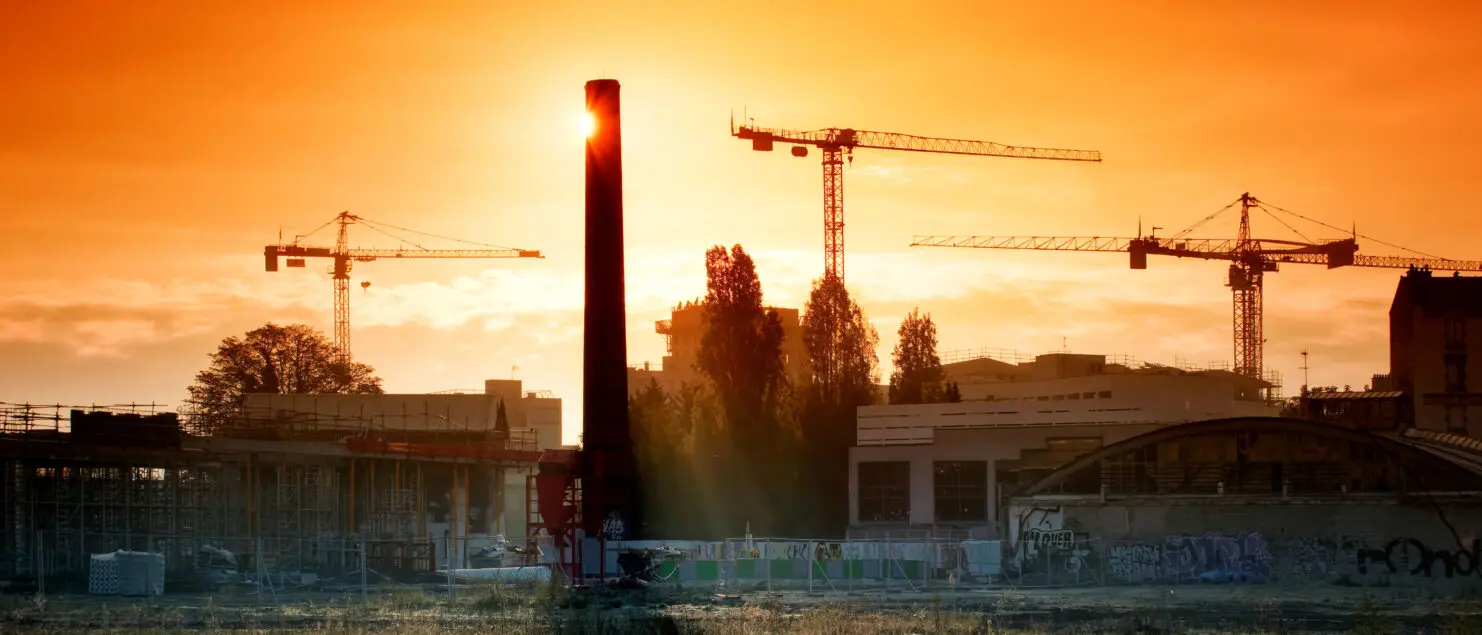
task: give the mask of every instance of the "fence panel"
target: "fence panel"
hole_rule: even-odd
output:
[[[1021,587],[1058,587],[1096,585],[1101,584],[1104,577],[1103,556],[1103,545],[1100,539],[1074,538],[1066,531],[1063,537],[1058,534],[1048,534],[1052,538],[1020,541],[1016,548],[1005,551],[1008,584]]]

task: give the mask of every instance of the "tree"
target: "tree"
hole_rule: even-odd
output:
[[[495,431],[502,432],[507,435],[511,432],[504,400],[501,398],[497,405],[495,425]]]
[[[649,384],[629,397],[629,417],[633,438],[635,461],[644,487],[643,498],[647,500],[682,500],[684,495],[679,486],[690,478],[683,468],[688,463],[682,459],[684,440],[674,433],[674,409],[669,398],[654,379],[650,379]],[[648,508],[642,535],[673,537],[676,518],[682,522],[684,517],[674,514],[670,506],[661,505]]]
[[[944,397],[943,374],[940,360],[936,351],[937,345],[936,328],[929,314],[922,315],[918,309],[913,309],[902,322],[898,331],[899,339],[892,356],[894,367],[890,380],[889,397],[891,404],[916,404],[941,402]]]
[[[382,394],[381,380],[368,365],[352,361],[346,364],[336,361],[336,348],[321,332],[301,324],[282,326],[269,323],[240,337],[225,338],[211,357],[211,365],[196,375],[194,383],[188,387],[189,399],[183,413],[187,426],[200,433],[210,433],[234,422],[239,415],[242,396],[253,393],[316,394]]]
[[[787,508],[778,490],[785,487],[784,478],[791,466],[784,460],[791,432],[784,416],[788,388],[781,350],[783,331],[779,314],[764,308],[760,282],[752,259],[739,244],[728,250],[719,244],[706,252],[707,288],[703,311],[707,327],[701,338],[696,366],[708,379],[724,419],[721,435],[725,442],[716,453],[716,459],[705,463],[702,470],[710,473],[705,482],[730,482],[727,493],[734,503],[723,508],[720,523],[735,532],[743,522],[753,522],[753,530],[766,531],[777,510]]]
[[[947,386],[944,393],[944,401],[948,403],[960,403],[962,399],[959,387],[956,381],[947,382]]]
[[[707,289],[704,311],[708,326],[702,336],[698,359],[699,368],[712,382],[721,403],[732,438],[744,452],[770,440],[770,424],[786,383],[781,354],[783,331],[778,313],[763,308],[761,286],[752,259],[738,244],[728,252],[723,246],[714,246],[706,253]]]
[[[802,430],[808,474],[812,532],[842,533],[848,521],[848,449],[856,443],[856,411],[859,406],[874,403],[875,394],[878,335],[837,276],[827,274],[815,281],[804,311],[802,330],[811,365],[811,382],[806,391]]]
[[[876,378],[878,334],[865,318],[861,309],[850,297],[846,288],[836,275],[827,274],[815,281],[804,311],[802,330],[812,369],[812,383],[810,389],[810,402],[816,406],[849,407],[852,418],[852,407],[873,403]]]

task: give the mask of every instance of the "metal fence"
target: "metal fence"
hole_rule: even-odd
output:
[[[1344,542],[1287,540],[1268,544],[1259,535],[1175,537],[1153,544],[1103,541],[1065,532],[1045,532],[1016,542],[959,538],[865,539],[848,540],[737,538],[713,541],[586,541],[581,545],[582,577],[621,576],[620,555],[637,550],[652,554],[653,578],[659,586],[726,594],[785,591],[830,595],[901,593],[1000,588],[1045,589],[1096,585],[1330,582],[1354,567],[1342,558]],[[297,602],[307,597],[335,597],[357,601],[413,590],[451,598],[465,597],[488,583],[558,584],[571,580],[550,537],[505,541],[496,537],[437,537],[421,542],[379,541],[351,535],[327,535],[311,543],[269,539],[208,541],[194,552],[133,544],[131,550],[158,553],[164,562],[163,595],[185,602],[229,601],[268,605]],[[31,556],[36,573],[1,582],[15,592],[33,584],[37,598],[89,599],[89,571],[58,567],[62,552],[53,550],[50,535],[36,534]],[[1450,578],[1451,567],[1463,578],[1462,564],[1435,559],[1434,576]],[[1371,572],[1380,572],[1384,552],[1374,551]]]

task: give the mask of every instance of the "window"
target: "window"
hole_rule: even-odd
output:
[[[1081,395],[1083,399],[1092,399],[1096,398],[1096,392],[1085,392]]]
[[[1112,398],[1112,391],[1099,391],[1098,397],[1102,399],[1107,399]]]
[[[890,462],[861,462],[857,464],[859,489],[858,495],[859,517],[860,522],[885,521],[905,521],[909,519],[909,485],[910,477],[909,461],[892,461]]]
[[[1467,380],[1466,367],[1467,357],[1465,353],[1445,353],[1444,357],[1446,370],[1445,378],[1446,384],[1445,392],[1467,392]]]
[[[935,514],[937,522],[968,521],[987,521],[987,461],[939,461],[934,463],[934,492]]]
[[[1460,316],[1448,316],[1444,318],[1444,340],[1446,348],[1464,348],[1466,336],[1465,318]]]

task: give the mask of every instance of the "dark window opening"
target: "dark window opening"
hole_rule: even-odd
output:
[[[859,488],[859,518],[861,522],[904,521],[909,520],[910,467],[907,461],[861,462],[857,464]]]
[[[1449,316],[1444,319],[1444,328],[1445,346],[1448,348],[1465,348],[1466,333],[1465,318],[1458,316]]]
[[[1445,353],[1446,373],[1446,392],[1467,392],[1467,383],[1466,368],[1467,356],[1463,353]]]
[[[1097,397],[1104,399],[1108,399],[1112,397],[1112,391],[1100,391]]]
[[[935,517],[938,522],[971,521],[982,522],[988,520],[987,507],[987,461],[939,461],[934,463],[934,499]]]

